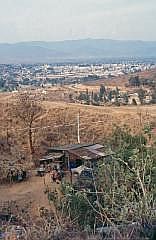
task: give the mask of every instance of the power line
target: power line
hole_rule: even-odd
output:
[[[31,130],[43,129],[52,128],[56,128],[60,127],[64,126],[62,127],[76,126],[77,124],[78,123],[75,123],[71,124],[62,124],[49,126],[48,124],[48,126],[44,126],[40,127],[41,126],[37,127],[32,127]],[[24,131],[29,129],[29,127],[24,128],[20,128],[16,129],[12,127],[10,128],[9,129],[9,130],[18,131]],[[102,123],[106,125],[110,125],[111,124],[107,124],[102,121],[99,121],[95,122],[91,122],[91,124],[93,124]],[[80,124],[79,122],[79,129],[80,131],[80,127],[84,125],[86,125],[86,123],[82,123]],[[0,129],[6,129],[6,127],[0,127]]]
[[[31,130],[42,129],[53,128],[57,128],[62,126],[66,127],[76,125],[76,123],[74,124],[66,124],[56,125],[50,126],[36,127],[31,128]],[[17,129],[13,128],[9,128],[9,130],[18,131],[24,131],[29,129],[29,127],[25,127],[27,128],[21,128]],[[2,129],[6,129],[6,127],[0,127]]]

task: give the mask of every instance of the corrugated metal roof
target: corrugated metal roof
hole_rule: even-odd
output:
[[[100,144],[96,143],[98,144],[81,144],[67,145],[55,147],[52,147],[48,149],[49,151],[47,152],[58,151],[66,151],[70,154],[74,154],[76,156],[81,159],[89,160],[96,159],[103,157],[105,157],[113,154],[113,152],[109,151],[110,152],[106,152],[104,146]],[[53,153],[50,154],[53,155]]]
[[[103,157],[107,155],[103,152],[92,149],[90,149],[90,153],[91,152],[101,157]]]
[[[84,148],[80,148],[82,149],[77,149],[69,150],[68,152],[77,156],[82,159],[89,160],[94,159],[96,159],[102,156],[96,152],[96,153],[93,152],[88,149]]]
[[[88,149],[93,149],[94,150],[103,148],[104,146],[100,144],[96,144],[86,147]]]
[[[69,145],[59,146],[48,148],[48,151],[66,151],[74,149],[78,149],[79,148],[91,146],[95,145],[96,144],[87,143],[89,144],[75,144]]]
[[[63,155],[62,153],[55,153],[48,155],[41,159],[40,160],[40,161],[44,161],[48,160],[61,158]]]

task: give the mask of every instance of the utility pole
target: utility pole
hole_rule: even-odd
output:
[[[79,110],[77,117],[77,141],[79,145],[80,143],[80,112]]]

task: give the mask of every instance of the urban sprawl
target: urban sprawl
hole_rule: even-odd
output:
[[[70,86],[70,92],[68,93],[68,97],[69,101],[74,102],[85,104],[101,105],[110,104],[114,104],[118,105],[125,104],[144,104],[155,103],[155,80],[143,79],[139,79],[138,75],[140,72],[149,71],[156,68],[156,64],[148,63],[124,62],[123,63],[105,64],[64,64],[60,65],[44,64],[23,65],[23,64],[14,65],[8,64],[4,64],[0,65],[0,92],[15,92],[19,91],[23,89],[44,89],[44,95],[46,95],[48,91],[51,87],[57,87]],[[87,82],[93,82],[103,80],[110,80],[125,76],[127,75],[130,76],[128,80],[128,86],[125,87],[132,87],[130,88],[120,89],[120,87],[112,88],[104,86],[103,84],[99,87],[99,91],[88,91],[87,87],[83,90],[76,87]],[[146,86],[148,88],[143,88]]]

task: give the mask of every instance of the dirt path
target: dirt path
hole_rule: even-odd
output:
[[[13,201],[17,201],[17,204],[19,201],[21,205],[22,202],[30,203],[31,201],[32,205],[33,211],[35,213],[37,213],[39,208],[45,206],[43,207],[49,208],[49,202],[47,198],[47,195],[44,193],[45,187],[44,181],[49,187],[49,188],[53,188],[53,186],[50,182],[50,178],[49,175],[46,175],[44,179],[44,177],[32,177],[28,180],[24,182],[18,183],[11,185],[1,185],[0,188],[0,202]]]

